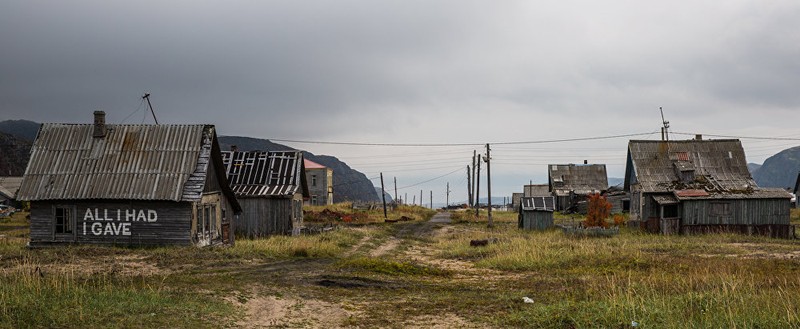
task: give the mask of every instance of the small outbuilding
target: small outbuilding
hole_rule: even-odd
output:
[[[305,173],[302,151],[260,151],[244,152],[232,151],[223,153],[223,160],[231,187],[243,209],[236,226],[236,234],[252,238],[273,235],[298,235],[303,224],[303,212],[302,208],[304,199],[309,197],[309,191]]]
[[[521,198],[521,205],[519,211],[518,222],[518,226],[520,229],[531,230],[543,230],[553,226],[553,213],[555,209],[555,198],[551,196],[540,196],[538,197],[525,197]]]
[[[789,237],[793,235],[790,219],[790,194],[782,189],[759,188],[750,175],[741,142],[733,139],[717,140],[703,140],[699,137],[693,140],[665,141],[633,140],[629,141],[625,179],[625,188],[630,194],[630,220],[649,231],[665,234],[681,233],[685,234],[722,231],[759,234],[775,237]]]
[[[32,146],[31,155],[17,197],[19,201],[30,201],[30,246],[41,246],[63,244],[108,244],[130,246],[161,245],[207,245],[233,243],[234,214],[241,210],[226,180],[214,125],[121,125],[105,124],[105,112],[95,111],[94,124],[68,124],[46,123],[42,125]]]

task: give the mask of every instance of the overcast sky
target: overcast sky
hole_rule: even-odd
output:
[[[291,140],[387,143],[471,143],[535,141],[657,132],[662,122],[658,109],[662,106],[674,132],[800,138],[797,127],[800,94],[800,2],[792,0],[760,1],[420,1],[138,1],[132,2],[7,0],[0,2],[0,119],[25,119],[43,122],[90,122],[92,110],[106,110],[109,123],[152,123],[140,101],[141,94],[149,91],[160,123],[215,123],[220,134]],[[443,201],[446,181],[451,183],[451,200],[466,200],[466,167],[476,146],[428,147],[355,146],[285,143],[314,153],[334,155],[371,177],[397,177],[401,195],[433,190],[435,202]],[[547,163],[606,163],[610,177],[623,177],[627,138],[544,144],[497,145],[493,147],[493,196],[508,196],[529,181],[545,183]],[[800,142],[743,139],[749,162],[760,163],[770,155]],[[456,171],[451,175],[420,185],[414,184]],[[658,133],[632,138],[659,139]]]

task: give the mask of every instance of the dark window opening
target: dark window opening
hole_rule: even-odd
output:
[[[62,234],[68,234],[73,232],[73,219],[72,212],[70,208],[55,208],[55,233]]]
[[[663,218],[677,218],[678,216],[678,205],[667,205],[663,206]]]

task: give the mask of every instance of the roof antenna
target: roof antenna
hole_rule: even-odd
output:
[[[662,107],[659,107],[661,114],[663,126],[661,129],[662,139],[662,141],[669,141],[668,131],[669,125],[669,121],[665,120]]]
[[[156,125],[158,122],[155,114],[151,103],[149,97],[150,97],[150,93],[145,93],[142,97],[142,98],[147,100],[148,105],[150,109]],[[662,116],[663,118],[663,114],[662,112]]]

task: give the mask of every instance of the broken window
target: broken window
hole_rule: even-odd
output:
[[[74,221],[74,217],[73,212],[71,208],[63,207],[55,207],[54,229],[56,234],[69,234],[73,233]]]

